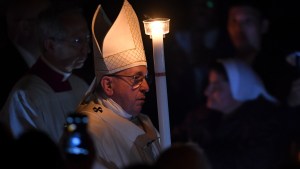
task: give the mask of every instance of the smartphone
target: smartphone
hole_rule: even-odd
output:
[[[66,154],[73,155],[89,155],[89,136],[87,130],[88,121],[88,117],[85,115],[77,113],[71,113],[66,119],[65,134],[63,142],[63,147]]]

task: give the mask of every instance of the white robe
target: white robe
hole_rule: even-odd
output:
[[[71,75],[67,80],[70,85],[70,88],[66,90],[55,91],[54,89],[59,87],[59,83],[64,83],[60,81],[58,83],[53,80],[63,76],[52,70],[43,63],[41,62],[39,69],[35,69],[42,74],[42,78],[33,73],[28,74],[19,80],[14,87],[0,113],[0,121],[9,126],[14,136],[17,137],[27,129],[32,128],[39,129],[46,132],[55,142],[59,142],[63,133],[65,121],[65,119],[69,113],[75,112],[76,108],[84,94],[88,88],[88,84],[83,80],[75,75]],[[47,71],[47,74],[41,73],[41,68]],[[52,82],[52,86],[46,81],[48,80]]]
[[[98,99],[98,101],[91,101],[86,104],[80,105],[77,111],[87,115],[89,119],[88,128],[90,134],[94,141],[97,156],[96,158],[96,162],[93,168],[96,169],[110,169],[123,168],[129,165],[141,162],[146,163],[153,163],[161,151],[159,137],[159,133],[153,125],[149,117],[143,114],[139,114],[138,117],[142,121],[143,125],[147,132],[146,132],[140,128],[132,122],[125,118],[119,115],[107,108],[102,104],[101,100]]]

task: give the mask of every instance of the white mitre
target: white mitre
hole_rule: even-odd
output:
[[[134,10],[127,0],[125,0],[123,4],[122,8],[116,20],[112,26],[100,4],[94,14],[92,22],[92,31],[94,59],[95,72],[96,80],[97,85],[101,79],[103,75],[109,74],[113,74],[120,71],[133,67],[141,65],[147,66],[146,58],[142,40],[141,32],[139,23],[138,18]]]

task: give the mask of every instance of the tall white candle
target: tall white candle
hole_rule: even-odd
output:
[[[152,19],[144,21],[145,28],[146,34],[150,35],[152,39],[153,49],[154,69],[155,73],[156,88],[157,104],[158,108],[159,130],[161,137],[161,145],[163,149],[165,149],[171,146],[170,126],[169,122],[169,118],[168,99],[167,94],[166,75],[165,70],[164,49],[163,40],[164,34],[169,32],[168,27],[169,29],[169,19],[159,18],[161,19]]]
[[[157,34],[152,36],[153,48],[153,54],[155,73],[156,89],[157,103],[158,109],[159,125],[159,129],[161,136],[161,142],[162,148],[166,148],[170,146],[171,144],[170,134],[169,115],[168,103],[167,92],[166,80],[165,67],[164,55],[163,42],[163,35],[161,35]]]

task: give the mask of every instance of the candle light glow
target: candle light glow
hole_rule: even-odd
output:
[[[145,29],[145,34],[150,36],[151,39],[153,35],[164,35],[168,33],[169,33],[169,23],[170,19],[166,18],[158,18],[154,19],[150,19],[143,21]]]

